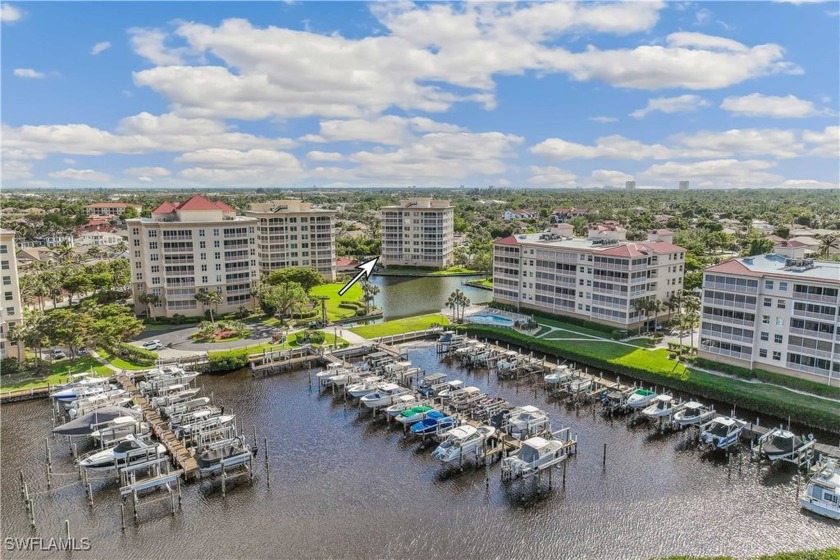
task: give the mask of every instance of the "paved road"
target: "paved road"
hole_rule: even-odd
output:
[[[225,341],[212,343],[208,342],[196,342],[189,338],[198,332],[198,327],[189,327],[167,332],[145,332],[143,337],[131,342],[134,346],[142,346],[143,343],[154,340],[159,340],[166,349],[187,352],[191,354],[213,350],[224,350],[245,347],[270,341],[274,327],[258,324],[253,326],[251,332],[246,338],[232,341]],[[162,356],[166,356],[164,350],[158,351]]]

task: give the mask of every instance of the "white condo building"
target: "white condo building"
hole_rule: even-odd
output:
[[[183,203],[177,204],[165,202],[152,211],[151,218],[140,218],[127,220],[132,279],[132,289],[137,313],[146,313],[146,306],[139,302],[139,296],[144,293],[156,294],[160,299],[160,303],[152,307],[151,316],[170,316],[177,314],[191,316],[204,315],[205,307],[194,299],[199,290],[219,292],[223,301],[213,310],[219,313],[233,312],[252,304],[251,290],[258,282],[256,247],[257,218],[237,216],[235,210],[223,202],[212,202],[197,193]]]
[[[572,237],[573,225],[559,223],[546,233],[509,236],[494,242],[494,301],[524,309],[533,309],[552,314],[575,317],[624,329],[639,325],[647,317],[634,311],[633,302],[638,299],[666,301],[682,291],[686,250],[672,243],[672,233],[664,230],[652,232],[647,242],[626,241],[624,228],[599,226],[590,230],[587,238]]]
[[[10,329],[23,318],[18,276],[15,243],[15,230],[0,229],[0,276],[2,276],[2,283],[3,301],[0,310],[0,357],[10,356],[21,360],[24,355],[24,345],[17,342],[12,341],[7,338]]]
[[[308,267],[319,271],[330,283],[336,280],[335,225],[335,211],[311,207],[311,203],[305,203],[298,200],[278,200],[264,203],[251,204],[245,215],[257,219],[257,258],[260,273],[266,274],[274,270],[290,267]]]
[[[837,316],[840,303],[840,263],[817,261],[805,258],[803,247],[792,247],[785,243],[774,248],[774,253],[733,259],[706,269],[704,274],[699,355],[705,358],[748,368],[764,369],[830,384],[840,382],[840,323]]]
[[[381,265],[388,266],[428,267],[442,269],[453,265],[454,209],[448,200],[437,200],[429,198],[416,198],[401,201],[399,205],[382,207],[382,236]]]

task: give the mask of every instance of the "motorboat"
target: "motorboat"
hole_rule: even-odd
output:
[[[75,409],[79,409],[92,408],[98,405],[110,403],[130,396],[127,390],[117,388],[104,391],[90,396],[78,398],[70,401],[61,401],[66,410]]]
[[[547,413],[536,407],[537,406],[527,405],[511,410],[504,424],[506,432],[517,439],[523,439],[540,432],[550,430],[550,422]]]
[[[79,460],[78,465],[87,470],[96,472],[113,470],[128,466],[134,458],[145,458],[148,454],[160,456],[166,455],[166,447],[162,444],[149,443],[138,436],[132,434],[127,436],[114,447],[93,453]]]
[[[185,386],[200,374],[196,372],[187,372],[185,371],[179,374],[171,376],[164,376],[146,381],[141,381],[139,384],[140,391],[146,394],[154,392],[160,395],[166,392],[174,392],[173,386],[178,385]],[[183,390],[183,387],[178,388]]]
[[[356,384],[350,385],[346,388],[346,392],[351,396],[355,398],[359,398],[365,395],[375,392],[379,387],[382,381],[382,377],[378,376],[369,376],[362,381]]]
[[[325,369],[317,373],[316,377],[321,384],[325,384],[329,383],[330,378],[339,374],[343,372],[345,368],[339,363],[334,362],[327,364]]]
[[[443,383],[448,376],[443,373],[435,373],[429,374],[423,376],[418,380],[416,388],[422,395],[427,396],[430,394],[433,386]]]
[[[660,418],[672,415],[676,405],[672,396],[666,394],[662,394],[655,397],[647,407],[642,410],[642,414],[646,417],[651,418]]]
[[[426,405],[419,405],[403,411],[396,416],[396,420],[402,424],[409,425],[422,421],[429,413],[436,410],[432,406]]]
[[[606,394],[602,402],[604,409],[609,412],[614,412],[623,409],[626,405],[626,401],[627,397],[625,393],[619,390],[613,390]]]
[[[502,358],[497,362],[496,366],[499,371],[503,371],[515,368],[522,360],[522,358],[517,352],[513,351],[508,351],[504,353]]]
[[[382,383],[373,393],[369,393],[361,397],[361,403],[370,408],[376,408],[388,406],[394,403],[397,398],[410,394],[412,391],[394,383]]]
[[[448,399],[451,406],[458,410],[461,410],[469,407],[487,397],[478,387],[473,386],[469,386],[458,391],[451,393],[449,399]]]
[[[230,426],[235,421],[235,415],[222,415],[200,420],[198,420],[192,423],[179,425],[175,429],[176,436],[180,438],[189,435],[196,433],[201,430],[220,428]]]
[[[413,394],[405,394],[397,397],[392,404],[385,408],[385,411],[389,416],[394,417],[398,416],[402,412],[419,404],[419,402]]]
[[[234,438],[215,443],[197,455],[197,462],[200,474],[204,475],[212,473],[222,469],[223,465],[227,467],[244,463],[250,460],[253,455],[252,449],[245,441],[243,437],[239,436]]]
[[[53,429],[53,434],[64,436],[88,436],[96,429],[92,426],[113,420],[121,417],[130,416],[136,421],[142,419],[142,414],[138,411],[128,408],[117,406],[105,406],[82,415],[64,424]]]
[[[584,392],[589,390],[592,386],[593,382],[591,378],[586,378],[580,377],[576,378],[569,382],[567,390],[570,394],[576,394]]]
[[[702,427],[700,435],[700,440],[704,443],[712,446],[717,449],[726,449],[738,442],[742,431],[747,423],[741,420],[723,416],[718,416]]]
[[[57,401],[69,402],[78,399],[83,398],[102,393],[110,389],[109,379],[105,378],[82,377],[58,388],[49,395]]]
[[[544,376],[544,382],[548,384],[559,384],[571,380],[574,374],[570,367],[566,365],[558,365]]]
[[[415,435],[428,435],[442,432],[454,426],[455,420],[436,410],[433,410],[428,412],[424,418],[411,426],[411,433]]]
[[[183,414],[209,405],[210,401],[210,397],[199,397],[186,401],[177,403],[163,408],[162,412],[167,416]]]
[[[758,442],[760,453],[762,456],[772,462],[796,457],[803,451],[808,448],[813,446],[815,442],[812,434],[809,439],[804,436],[798,437],[793,433],[780,427],[771,430],[759,438]]]
[[[524,441],[519,452],[514,455],[502,459],[501,468],[504,478],[514,479],[549,468],[561,462],[566,458],[567,454],[564,448],[564,442],[557,439],[546,439],[542,437],[533,437]]]
[[[455,393],[463,389],[464,387],[464,382],[460,380],[453,380],[432,386],[430,396],[442,399],[443,401],[447,400]]]
[[[486,441],[496,433],[495,427],[484,425],[477,427],[468,424],[454,428],[448,431],[444,440],[433,452],[433,456],[445,463],[450,463],[461,460],[471,453],[477,455]]]
[[[145,371],[144,375],[146,380],[150,380],[154,378],[177,376],[186,373],[184,369],[174,365],[165,365]]]
[[[162,396],[151,398],[151,404],[156,407],[164,407],[173,405],[190,400],[200,392],[201,388],[187,388],[181,386],[180,390],[167,392]]]
[[[707,406],[695,401],[690,401],[684,405],[682,409],[674,414],[673,420],[678,426],[683,427],[695,425],[699,425],[705,423],[715,416],[715,412],[713,408]]]
[[[168,423],[173,427],[184,426],[218,417],[222,415],[222,410],[216,407],[207,406],[207,407],[197,409],[178,415],[171,416]]]
[[[627,399],[626,404],[629,408],[636,409],[643,409],[649,405],[657,395],[654,391],[641,388],[633,392]]]
[[[830,459],[818,466],[818,470],[809,481],[805,493],[800,499],[801,506],[814,513],[836,520],[840,520],[840,467],[834,459]]]
[[[371,372],[363,372],[356,370],[345,369],[327,379],[327,384],[336,387],[343,387],[346,385],[358,383],[367,377],[373,376]]]
[[[134,416],[121,416],[107,422],[99,424],[96,430],[89,435],[96,441],[104,443],[109,443],[121,439],[130,434],[146,435],[151,431],[148,423],[138,421]]]

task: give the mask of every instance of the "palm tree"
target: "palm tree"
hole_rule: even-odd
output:
[[[200,288],[194,296],[195,300],[202,305],[202,314],[205,310],[205,307],[208,302],[208,296],[209,292],[204,288]]]
[[[659,321],[658,319],[660,314],[667,309],[667,305],[664,301],[660,300],[655,300],[651,302],[651,309],[654,313],[655,324],[657,328],[659,325]]]
[[[59,262],[62,263],[69,261],[73,252],[73,248],[65,241],[60,244],[56,246],[52,249],[55,253]]]
[[[664,304],[668,312],[668,323],[670,327],[672,320],[672,315],[673,311],[677,310],[679,306],[678,296],[674,295],[669,298]]]
[[[366,315],[370,314],[370,303],[374,301],[375,296],[381,293],[379,287],[369,282],[365,281],[362,285],[363,293],[363,299],[365,306],[365,313]]]
[[[159,295],[152,293],[143,293],[138,296],[138,302],[145,306],[146,306],[147,317],[152,317],[152,306],[156,306],[160,303],[161,299]]]
[[[688,325],[690,335],[692,334],[695,326],[699,318],[700,302],[697,297],[692,296],[686,298],[685,302],[686,314],[686,321]],[[693,349],[693,337],[692,335],[689,346]]]
[[[322,325],[325,326],[327,325],[327,315],[325,302],[330,299],[329,297],[324,295],[318,296],[312,296],[312,300],[316,302],[320,302]]]
[[[641,316],[642,313],[646,312],[647,308],[647,300],[644,298],[639,298],[631,301],[631,306],[637,315]],[[638,335],[641,335],[643,323],[640,318],[640,321]]]
[[[840,249],[840,240],[836,235],[832,234],[828,234],[823,236],[820,240],[819,255],[823,257],[828,257],[832,249]]]
[[[449,295],[445,305],[451,310],[452,314],[452,319],[454,323],[456,321],[455,308],[457,304],[456,297],[456,293],[454,292]]]
[[[211,323],[215,325],[214,317],[213,312],[215,306],[217,310],[217,306],[222,303],[223,300],[220,292],[216,291],[212,291],[207,293],[206,300],[205,302],[209,307]]]

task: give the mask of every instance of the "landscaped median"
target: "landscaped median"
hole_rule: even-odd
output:
[[[358,335],[370,339],[386,336],[391,336],[416,331],[425,330],[433,326],[445,326],[449,324],[449,320],[444,316],[440,314],[428,314],[367,325],[355,327],[348,330]]]
[[[232,371],[249,366],[248,356],[258,353],[292,349],[307,344],[318,346],[331,347],[336,344],[340,347],[349,346],[349,343],[340,337],[336,337],[332,334],[319,331],[300,331],[289,336],[286,341],[280,344],[266,343],[228,350],[208,352],[209,372],[218,373]],[[306,332],[311,332],[310,336],[317,337],[311,342],[307,342],[304,338]],[[323,336],[322,342],[314,342],[321,339],[319,335]]]
[[[567,341],[536,338],[506,329],[480,325],[466,325],[458,329],[471,335],[516,345],[542,353],[572,360],[583,366],[589,366],[613,372],[623,377],[629,377],[703,397],[732,404],[739,409],[747,409],[757,413],[784,418],[791,417],[797,422],[817,428],[835,431],[840,429],[840,402],[798,393],[767,383],[753,383],[705,372],[684,365],[668,358],[668,350],[639,348],[607,340]]]

